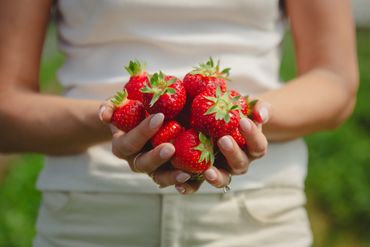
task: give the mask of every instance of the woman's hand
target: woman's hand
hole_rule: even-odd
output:
[[[175,152],[174,146],[170,143],[163,143],[151,150],[143,152],[147,143],[150,139],[159,129],[163,122],[165,116],[161,113],[157,113],[143,120],[137,127],[126,133],[110,125],[113,134],[112,145],[112,150],[113,154],[122,159],[127,160],[132,171],[147,174],[162,188],[175,185],[176,189],[182,194],[192,194],[198,190],[203,181],[189,180],[192,175],[172,168],[168,164]],[[267,150],[267,142],[266,138],[262,132],[262,124],[256,124],[249,119],[245,118],[240,121],[240,132],[247,141],[247,150],[241,150],[235,141],[231,136],[225,136],[219,139],[218,145],[222,153],[225,157],[227,165],[223,164],[219,164],[209,169],[204,172],[204,178],[212,185],[218,188],[222,188],[230,184],[230,175],[239,175],[247,172],[250,162],[263,156]],[[109,124],[113,113],[114,107],[110,101],[106,101],[100,108],[99,117],[103,122]],[[270,114],[270,109],[265,103],[259,102],[254,108],[260,115],[263,120],[263,124],[267,122]]]
[[[116,128],[110,124],[114,108],[114,106],[110,101],[106,101],[100,108],[99,113],[100,120],[110,125],[113,134],[112,145],[112,153],[119,158],[127,160],[133,172],[144,173],[148,174],[161,188],[186,182],[191,176],[188,174],[179,170],[170,169],[167,164],[175,152],[174,146],[170,143],[163,143],[151,150],[145,150],[145,146],[154,134],[158,131],[162,124],[165,116],[161,113],[154,114],[142,121],[138,126],[126,133]]]
[[[247,150],[242,150],[231,136],[224,136],[218,140],[217,145],[225,158],[227,164],[217,164],[204,172],[204,177],[207,182],[218,188],[223,188],[229,185],[231,181],[231,175],[240,175],[246,173],[251,162],[256,159],[260,158],[266,154],[267,150],[268,142],[265,136],[262,132],[262,125],[268,122],[271,110],[269,104],[266,103],[259,100],[254,109],[259,113],[263,121],[263,124],[258,124],[247,118],[243,118],[240,122],[240,131],[247,142]],[[199,186],[199,183],[193,183],[191,184],[187,183],[180,185],[175,185],[178,191],[183,194],[190,194],[195,192]]]

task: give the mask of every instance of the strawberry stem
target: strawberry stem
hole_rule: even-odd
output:
[[[194,147],[194,150],[197,150],[201,152],[200,159],[199,157],[198,163],[200,163],[204,161],[211,164],[211,167],[214,163],[215,159],[213,147],[213,144],[210,138],[209,138],[201,132],[199,132],[199,136],[198,137],[200,141],[200,143],[198,146]]]
[[[241,97],[239,96],[231,97],[230,92],[230,91],[223,93],[222,92],[220,88],[221,87],[217,87],[215,97],[209,96],[204,96],[207,100],[212,101],[214,104],[203,114],[206,115],[215,114],[215,119],[218,120],[224,120],[227,124],[230,120],[230,114],[229,116],[230,111],[235,110],[240,110],[242,109],[237,100]]]
[[[125,88],[124,91],[118,91],[115,96],[111,99],[111,102],[117,107],[119,107],[123,102],[127,100],[128,94],[127,90]]]
[[[192,74],[201,74],[205,76],[213,76],[215,77],[228,79],[230,70],[230,68],[226,68],[220,71],[220,62],[218,59],[216,66],[215,65],[213,60],[211,56],[208,61],[205,63],[201,63],[190,72]]]
[[[145,69],[146,66],[144,62],[140,62],[139,60],[135,59],[130,61],[128,66],[125,67],[126,71],[131,75],[129,76],[134,76],[144,74],[146,72]]]
[[[176,82],[178,78],[172,78],[168,80],[166,80],[166,76],[161,70],[159,73],[155,73],[150,77],[149,78],[149,83],[143,87],[140,91],[143,93],[146,93],[153,94],[153,96],[150,103],[150,107],[151,107],[157,102],[160,97],[161,96],[165,94],[176,94],[175,89],[171,88],[170,86]]]

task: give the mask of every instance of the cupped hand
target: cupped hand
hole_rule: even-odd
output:
[[[110,125],[113,134],[112,145],[112,150],[113,154],[122,159],[127,160],[132,171],[148,174],[160,188],[171,186],[175,186],[179,193],[184,194],[191,194],[197,191],[203,182],[202,180],[192,180],[190,174],[179,170],[174,169],[168,164],[175,152],[174,146],[170,143],[163,143],[155,148],[145,152],[143,150],[146,144],[150,139],[160,128],[164,120],[164,116],[161,112],[148,117],[140,123],[137,127],[126,133]],[[225,158],[226,164],[222,164],[211,167],[203,173],[203,178],[214,187],[219,188],[223,188],[230,183],[231,175],[240,175],[246,173],[251,162],[256,159],[263,157],[267,151],[268,142],[262,131],[262,125],[267,122],[271,113],[269,105],[263,102],[259,101],[256,105],[254,110],[261,116],[263,123],[257,123],[247,118],[241,119],[239,128],[241,133],[247,142],[247,150],[242,150],[231,136],[224,136],[218,140],[217,144],[221,152]],[[100,107],[99,116],[102,121],[109,124],[114,108],[113,104],[107,101]]]
[[[99,119],[110,126],[113,135],[112,142],[112,153],[119,158],[127,160],[132,171],[139,173],[146,173],[162,188],[172,185],[184,183],[191,177],[188,173],[173,169],[167,164],[175,152],[174,146],[170,143],[163,143],[150,150],[145,150],[146,145],[151,138],[159,129],[163,123],[164,119],[164,115],[161,113],[153,114],[142,121],[138,126],[126,133],[118,129],[111,124],[111,119],[114,109],[114,105],[109,101],[107,101],[99,107]]]
[[[257,123],[247,118],[241,119],[239,128],[240,132],[246,140],[247,144],[247,150],[242,150],[231,136],[224,136],[218,140],[217,144],[221,152],[225,158],[224,162],[211,167],[203,173],[205,180],[216,188],[223,188],[229,185],[231,181],[231,175],[240,175],[246,173],[252,161],[262,157],[267,153],[268,141],[262,131],[262,125],[267,122],[271,113],[271,108],[267,103],[260,101],[255,105],[254,109],[260,116],[263,122],[261,123]],[[185,184],[176,186],[182,194],[190,194],[196,191],[199,183],[196,183],[197,187],[192,184],[185,183]]]

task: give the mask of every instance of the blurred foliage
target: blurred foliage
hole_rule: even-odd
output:
[[[358,49],[361,79],[361,84],[358,96],[358,100],[354,114],[345,124],[335,131],[317,134],[306,138],[310,151],[310,159],[309,172],[307,180],[308,205],[315,238],[315,247],[346,246],[356,247],[370,246],[370,239],[367,232],[370,227],[370,170],[366,169],[370,161],[370,106],[368,102],[370,98],[370,30],[358,30]],[[13,161],[4,180],[0,182],[0,247],[21,247],[31,246],[31,242],[35,232],[34,226],[41,194],[35,190],[35,182],[42,165],[42,156],[28,154],[20,157]],[[55,71],[63,63],[63,56],[55,51],[55,30],[52,26],[49,30],[48,39],[44,52],[40,78],[42,91],[50,93],[60,92],[61,88],[55,77]],[[294,55],[291,38],[288,34],[283,44],[282,78],[287,81],[295,76]]]
[[[34,227],[40,200],[40,193],[35,190],[35,186],[34,184],[39,171],[41,169],[42,157],[38,155],[24,155],[24,156],[17,158],[11,166],[5,179],[1,182],[0,191],[0,246],[4,247],[21,246],[27,247],[32,245],[30,243],[35,233]]]

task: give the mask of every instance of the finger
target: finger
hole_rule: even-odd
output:
[[[229,174],[226,170],[222,169],[218,169],[214,166],[210,168],[203,173],[206,181],[212,185],[217,188],[222,188],[228,185],[230,181]]]
[[[115,126],[113,124],[109,124],[109,128],[110,128],[112,134],[114,135],[118,132],[122,132],[123,134],[123,131],[119,129]]]
[[[178,170],[166,170],[162,171],[157,171],[153,173],[153,179],[159,186],[160,184],[160,188],[165,188],[165,187],[177,184],[182,184],[188,181],[191,177],[191,175],[182,171]]]
[[[156,114],[152,115],[144,120],[136,127],[118,138],[113,138],[113,146],[119,155],[121,155],[117,157],[125,158],[139,152],[153,135],[156,133],[162,124],[165,116],[161,113]]]
[[[107,124],[111,122],[111,117],[112,119],[113,112],[115,108],[114,104],[109,100],[108,100],[104,102],[99,108],[98,114],[99,118],[102,122],[107,123]]]
[[[165,163],[174,155],[175,151],[175,147],[170,143],[162,143],[162,144],[153,149],[148,152],[144,153],[137,158],[135,162],[132,162],[131,166],[132,170],[136,172],[147,173],[149,174],[158,169],[161,165]]]
[[[229,166],[232,174],[242,174],[246,173],[247,170],[249,165],[249,160],[246,154],[238,145],[232,137],[227,135],[222,137],[218,140],[218,145],[220,149],[220,150],[226,159]]]
[[[247,144],[248,152],[252,157],[253,158],[258,158],[263,156],[267,151],[268,142],[264,134],[259,130],[254,122],[247,118],[243,118],[240,122],[240,131],[246,140]]]
[[[185,195],[189,195],[195,193],[200,187],[203,182],[204,181],[189,181],[183,184],[176,184],[175,187],[177,191],[181,194]]]
[[[258,99],[256,104],[253,106],[252,107],[252,118],[259,127],[260,124],[264,124],[267,123],[271,116],[271,105],[268,103],[260,99]],[[249,102],[256,100],[252,97],[249,97]]]

